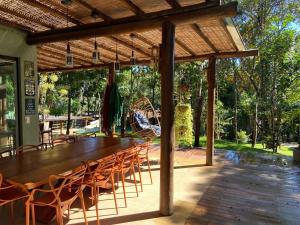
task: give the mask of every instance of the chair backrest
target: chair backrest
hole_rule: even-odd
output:
[[[84,187],[82,184],[86,172],[86,168],[87,168],[85,164],[82,164],[79,168],[75,169],[71,174],[65,176],[55,175],[50,175],[49,178],[49,185],[54,195],[57,202],[61,204],[61,203],[73,201],[76,199],[80,190],[82,191]],[[66,196],[66,192],[67,190],[68,194]]]
[[[128,165],[127,166],[131,165],[135,162],[140,151],[140,147],[139,149],[137,146],[133,146],[135,147],[132,147],[123,151],[117,153],[117,159],[121,169],[124,165]]]
[[[0,174],[0,188],[2,186],[3,178],[3,176],[1,172]]]
[[[39,150],[39,146],[37,145],[22,145],[24,146],[19,146],[19,147],[15,149],[16,154],[19,155],[25,152],[27,152]]]
[[[113,153],[113,155],[108,156],[97,161],[91,160],[87,161],[87,168],[86,177],[87,175],[90,179],[95,180],[96,176],[100,174],[103,175],[108,178],[112,175],[113,175],[115,166],[116,166],[116,157]]]

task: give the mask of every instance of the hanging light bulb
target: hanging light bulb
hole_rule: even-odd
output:
[[[73,67],[73,57],[70,46],[69,42],[67,43],[66,58],[66,66],[69,67]]]
[[[116,56],[114,64],[116,74],[117,73],[121,72],[120,71],[120,66],[121,68],[120,63],[118,56],[118,51],[117,40],[116,42]]]
[[[135,65],[136,63],[136,59],[134,49],[134,37],[135,37],[133,33],[131,33],[130,36],[132,40],[132,53],[130,59],[130,61],[131,65]]]
[[[150,66],[154,68],[152,69],[155,69],[156,70],[158,58],[158,48],[155,46],[153,46],[151,50],[152,54],[152,57],[150,61]]]
[[[92,53],[92,59],[94,64],[97,64],[99,62],[100,58],[100,52],[98,50],[98,45],[96,40],[96,36],[95,38],[94,47],[94,51]]]
[[[66,66],[69,67],[73,67],[73,56],[71,50],[69,41],[67,42],[66,57]],[[67,22],[67,29],[68,27],[68,4],[67,7],[67,12],[66,16]],[[69,1],[64,2],[63,0],[62,2],[63,4],[67,4]]]

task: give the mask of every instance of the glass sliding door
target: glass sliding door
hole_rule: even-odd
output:
[[[18,142],[19,131],[18,126],[18,111],[17,109],[18,105],[17,82],[17,60],[8,58],[0,56],[0,153],[8,149],[14,149]]]

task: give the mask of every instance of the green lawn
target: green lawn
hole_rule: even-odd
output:
[[[263,147],[261,143],[256,144],[255,148],[251,148],[251,144],[244,144],[240,143],[238,144],[230,141],[224,140],[215,140],[215,147],[216,149],[220,149],[238,151],[252,152],[265,153],[274,154],[271,149],[263,149]],[[278,153],[275,153],[275,155],[293,156],[293,150],[285,146],[281,146],[279,150],[278,148]],[[201,136],[200,141],[201,146],[206,146],[206,137],[202,137]],[[153,141],[154,144],[159,144],[160,142],[160,138],[156,137]],[[97,133],[97,136],[104,136],[104,134],[102,133]]]
[[[251,144],[241,144],[243,143],[238,144],[230,141],[224,140],[215,140],[215,148],[217,149],[221,149],[239,151],[245,151],[252,152],[267,153],[274,154],[271,149],[263,149],[263,147],[261,143],[256,144],[255,148],[253,148],[252,149]],[[279,150],[278,148],[278,153],[275,154],[277,155],[293,156],[293,150],[285,146],[281,146]],[[206,137],[201,137],[200,140],[201,146],[206,146]],[[155,138],[153,142],[157,144],[160,143],[160,139],[159,138]]]

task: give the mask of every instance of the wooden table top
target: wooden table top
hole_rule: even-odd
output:
[[[82,161],[101,159],[113,153],[132,147],[137,140],[126,138],[97,137],[95,138],[87,138],[70,144],[60,145],[46,151],[37,151],[27,152],[19,156],[16,156],[12,158],[4,158],[0,159],[0,171],[8,181],[15,183],[23,184],[27,189],[31,189],[39,186],[39,185],[47,183],[49,175],[56,174],[61,174],[69,171],[79,166]]]

